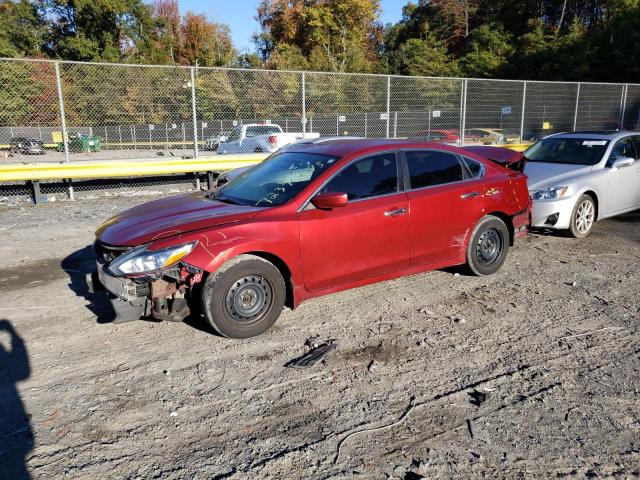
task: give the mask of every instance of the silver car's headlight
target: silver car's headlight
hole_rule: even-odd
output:
[[[114,260],[108,268],[115,274],[134,274],[151,272],[163,269],[175,264],[191,252],[198,242],[192,242],[172,247],[152,251],[146,246],[135,249],[126,254],[119,257]]]
[[[568,189],[568,186],[555,186],[553,187],[548,187],[531,193],[531,200],[537,200],[560,199],[565,195]]]

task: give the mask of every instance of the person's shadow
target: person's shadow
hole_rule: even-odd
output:
[[[30,375],[30,364],[26,348],[22,340],[8,320],[2,319],[0,323],[0,332],[6,332],[10,338],[10,347],[9,351],[0,341],[0,479],[9,479],[22,480],[31,478],[26,466],[26,457],[34,446],[34,439],[29,416],[26,412],[17,389],[17,382],[26,380]]]

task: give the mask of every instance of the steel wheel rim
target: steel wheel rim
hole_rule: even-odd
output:
[[[576,218],[575,222],[577,231],[581,234],[586,234],[591,228],[593,224],[594,220],[594,215],[595,211],[594,206],[592,201],[588,200],[584,200],[578,207],[576,214]]]
[[[234,320],[244,323],[253,323],[258,321],[264,317],[268,312],[273,300],[272,287],[265,277],[258,275],[248,275],[238,279],[229,287],[225,296],[225,307],[227,312]]]
[[[492,228],[483,232],[479,238],[476,247],[476,256],[479,262],[484,265],[488,265],[494,263],[501,255],[503,248],[503,239],[501,234],[497,229]]]

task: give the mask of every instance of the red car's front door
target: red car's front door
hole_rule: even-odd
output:
[[[410,266],[409,224],[409,204],[406,194],[400,191],[398,177],[398,163],[394,152],[368,156],[352,162],[334,176],[321,191],[348,193],[349,201],[346,206],[324,211],[311,207],[299,212],[301,256],[305,286],[310,292],[334,287],[403,269]]]
[[[407,193],[410,202],[411,240],[411,265],[424,265],[452,259],[460,253],[465,241],[476,223],[484,214],[483,165],[474,161],[470,169],[455,153],[433,150],[410,150],[404,152],[406,160],[411,188]]]

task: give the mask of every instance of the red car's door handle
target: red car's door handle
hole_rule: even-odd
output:
[[[462,194],[461,197],[463,199],[467,199],[479,196],[479,193],[475,191],[474,192],[470,192],[465,194]]]
[[[394,209],[383,212],[385,216],[392,217],[406,214],[407,210],[404,208],[400,208],[398,209]]]

